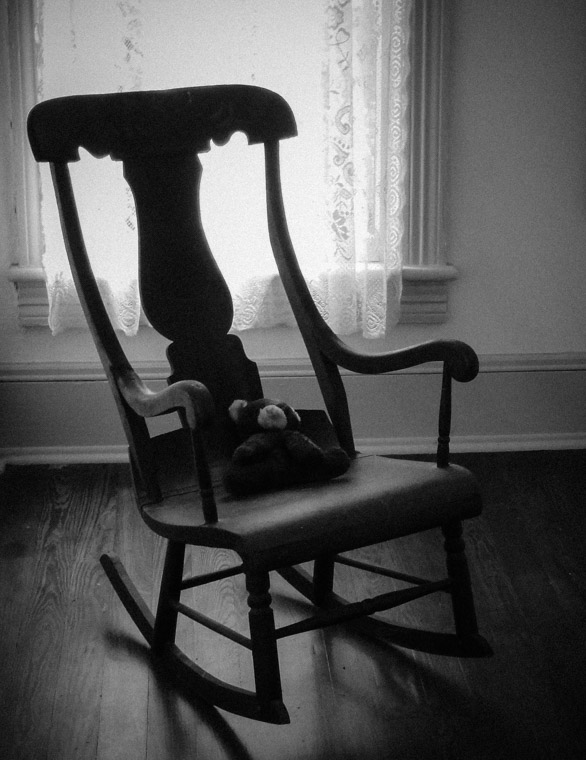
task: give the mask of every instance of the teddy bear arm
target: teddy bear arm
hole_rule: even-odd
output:
[[[286,431],[283,435],[284,446],[291,457],[298,462],[307,463],[320,463],[323,459],[323,452],[321,448],[305,435],[299,432],[300,431]]]
[[[271,437],[265,433],[257,433],[252,435],[236,448],[232,457],[234,462],[241,463],[258,461],[265,458],[273,450],[274,443]]]

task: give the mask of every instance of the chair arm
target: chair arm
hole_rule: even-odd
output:
[[[396,371],[430,362],[439,361],[443,362],[452,378],[460,382],[469,382],[477,376],[479,369],[478,357],[472,348],[465,343],[455,340],[436,340],[388,352],[373,354],[366,354],[355,351],[333,334],[328,335],[323,330],[318,339],[319,348],[328,358],[342,368],[361,374],[378,374]]]
[[[149,389],[135,372],[128,367],[121,370],[113,370],[117,385],[126,403],[138,414],[143,417],[154,417],[180,408],[184,411],[187,425],[193,430],[210,420],[214,413],[214,404],[211,394],[203,384],[193,380],[184,380],[173,383],[163,390],[156,392]]]
[[[281,278],[314,365],[319,358],[317,352],[334,364],[345,369],[361,374],[377,374],[395,371],[433,361],[442,361],[449,376],[460,382],[467,382],[474,379],[478,373],[478,359],[473,349],[460,341],[446,340],[431,341],[415,346],[377,354],[362,354],[352,349],[333,332],[320,313],[312,297],[298,262],[288,230],[283,200],[280,176],[279,144],[277,140],[265,143],[268,216],[270,240]]]

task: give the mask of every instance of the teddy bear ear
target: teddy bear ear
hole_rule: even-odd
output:
[[[236,423],[241,413],[247,406],[248,402],[242,399],[238,399],[233,401],[228,410],[230,418]]]
[[[297,424],[301,423],[301,418],[295,409],[288,404],[284,402],[278,402],[278,406],[282,409],[285,414],[287,418],[288,424],[297,423]]]

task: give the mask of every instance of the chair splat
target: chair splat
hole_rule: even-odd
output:
[[[202,167],[197,155],[177,155],[124,160],[124,173],[135,198],[139,238],[139,272],[142,303],[146,316],[157,331],[172,341],[167,353],[173,373],[170,380],[196,379],[208,387],[220,412],[225,411],[235,398],[252,399],[262,397],[262,389],[256,365],[246,357],[239,338],[228,334],[233,320],[233,306],[230,292],[207,241],[201,220],[199,195]]]
[[[226,335],[232,323],[233,312],[231,295],[207,242],[201,221],[199,209],[199,190],[202,168],[197,155],[178,155],[136,159],[129,159],[124,162],[124,173],[135,198],[139,240],[139,269],[142,305],[147,317],[155,329],[169,339],[188,341],[199,334],[208,335],[211,341],[218,336]]]

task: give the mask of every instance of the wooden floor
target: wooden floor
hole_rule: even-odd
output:
[[[185,700],[161,674],[108,584],[97,560],[103,551],[120,553],[141,592],[150,600],[161,562],[161,542],[146,530],[134,509],[125,466],[94,465],[56,468],[8,468],[0,480],[0,757],[4,760],[169,760],[226,758],[280,760],[389,760],[393,758],[472,760],[479,758],[569,760],[583,756],[586,739],[586,452],[551,452],[457,456],[477,474],[485,495],[485,515],[467,524],[467,539],[481,627],[496,652],[492,659],[462,661],[406,651],[368,642],[338,627],[291,638],[280,644],[285,699],[293,722],[281,727],[255,723]],[[245,686],[251,677],[247,651],[241,657],[232,643],[225,644],[187,624],[180,629],[180,642],[204,666]],[[363,553],[422,574],[442,571],[441,539],[428,534]],[[199,606],[235,628],[246,628],[246,606],[239,580],[229,579],[216,585],[217,594],[199,590]],[[448,600],[444,597],[413,603],[397,615],[406,622],[430,622],[437,606],[441,625],[449,623]],[[286,622],[306,611],[302,599],[275,580],[274,599],[279,622]],[[340,570],[340,580],[354,593],[380,591],[382,581],[368,576],[355,582]],[[232,560],[224,551],[191,558],[192,566],[222,567]]]

